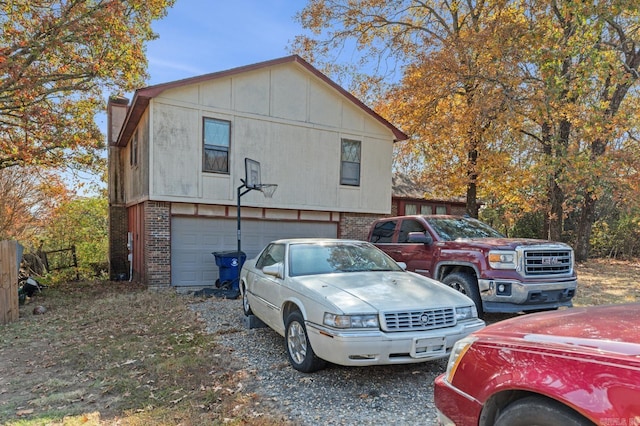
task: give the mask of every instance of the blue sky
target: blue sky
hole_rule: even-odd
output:
[[[159,38],[147,44],[148,72],[150,76],[146,85],[154,85],[209,73],[216,72],[290,55],[289,46],[296,36],[305,33],[300,24],[294,21],[295,14],[303,9],[307,0],[177,0],[164,19],[153,22],[152,27]],[[96,116],[96,122],[106,136],[106,113]],[[95,181],[98,177],[88,176],[86,180]],[[126,95],[131,100],[134,93]]]
[[[299,23],[294,21],[294,15],[306,5],[306,0],[242,0],[226,1],[204,0],[177,0],[166,17],[153,23],[153,28],[160,38],[149,43],[147,49],[150,78],[147,85],[152,85],[219,71],[290,55],[288,47],[296,35],[304,33]]]

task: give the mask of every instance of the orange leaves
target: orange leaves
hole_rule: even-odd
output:
[[[68,196],[65,186],[58,177],[45,173],[41,170],[33,169],[9,168],[11,169],[0,170],[0,239],[15,239],[26,242],[35,235],[38,229],[46,223],[56,205]]]
[[[95,0],[34,2],[30,0],[16,0],[0,4],[0,50],[0,75],[4,76],[0,84],[0,154],[0,168],[37,164],[52,167],[85,167],[96,162],[100,153],[94,150],[102,145],[103,137],[92,118],[103,110],[103,91],[127,91],[142,84],[146,74],[145,43],[154,38],[150,22],[163,16],[175,0]],[[17,143],[21,148],[18,154],[7,148]],[[86,155],[92,153],[96,157],[89,161]]]
[[[395,168],[429,181],[441,196],[463,195],[468,186],[476,184],[478,197],[485,201],[515,212],[550,209],[545,216],[563,220],[563,209],[589,209],[589,201],[609,192],[619,199],[631,199],[624,191],[640,186],[640,146],[638,142],[640,62],[637,34],[640,16],[636,2],[555,2],[551,8],[549,2],[477,1],[464,2],[357,0],[311,0],[297,19],[316,36],[300,38],[294,46],[313,57],[314,62],[325,61],[330,68],[350,71],[347,63],[359,61],[358,72],[366,72],[380,79],[354,78],[350,81],[377,82],[359,86],[378,96],[376,110],[412,137],[395,147]],[[384,70],[402,70],[400,78],[388,80]],[[343,67],[339,60],[342,53],[347,58]]]

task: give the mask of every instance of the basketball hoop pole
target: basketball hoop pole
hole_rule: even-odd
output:
[[[238,255],[241,251],[241,197],[247,193],[255,189],[261,191],[266,198],[271,198],[278,185],[272,184],[261,184],[260,167],[260,162],[245,157],[245,179],[241,179],[242,185],[237,188],[237,249]]]
[[[237,188],[237,248],[238,256],[241,251],[241,197],[256,188],[247,188],[246,184],[245,180],[241,179],[242,185]],[[243,188],[246,188],[243,192],[242,190]]]

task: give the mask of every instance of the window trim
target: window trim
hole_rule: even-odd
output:
[[[412,205],[416,206],[416,213],[413,213],[418,215],[441,214],[450,214],[451,209],[449,205],[443,202],[436,202],[432,200],[428,201],[410,200],[400,200],[398,207],[399,215],[411,215],[411,213],[406,213],[406,209],[407,205]],[[445,213],[437,213],[438,208],[444,208]],[[428,208],[432,211],[430,213],[423,210],[426,206]]]
[[[362,157],[362,141],[354,139],[346,138],[341,138],[340,151],[340,185],[355,187],[361,187]],[[344,151],[344,147],[346,142],[357,143],[359,144],[358,157],[358,162],[346,161],[343,157]],[[345,164],[357,164],[357,181],[353,182],[345,181],[345,180],[350,178],[344,177],[344,168]]]
[[[230,174],[230,157],[232,133],[232,121],[213,117],[202,116],[202,135],[201,139],[202,147],[202,173]],[[222,170],[206,169],[206,155],[207,149],[222,152],[222,149],[215,149],[225,147],[222,145],[217,145],[207,144],[205,139],[206,135],[206,124],[207,120],[219,123],[224,123],[228,125],[228,139],[226,149],[226,170]]]
[[[132,138],[131,137],[130,150],[130,166],[133,168],[137,167],[138,163],[138,142],[139,138],[138,129],[136,129]]]

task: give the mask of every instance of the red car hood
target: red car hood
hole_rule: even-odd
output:
[[[640,312],[640,303],[624,304],[565,309],[558,311],[525,315],[496,323],[489,326],[475,334],[484,339],[518,340],[522,343],[529,342],[533,345],[541,345],[553,347],[562,347],[563,350],[608,352],[631,356],[640,356],[640,324],[637,317]]]

